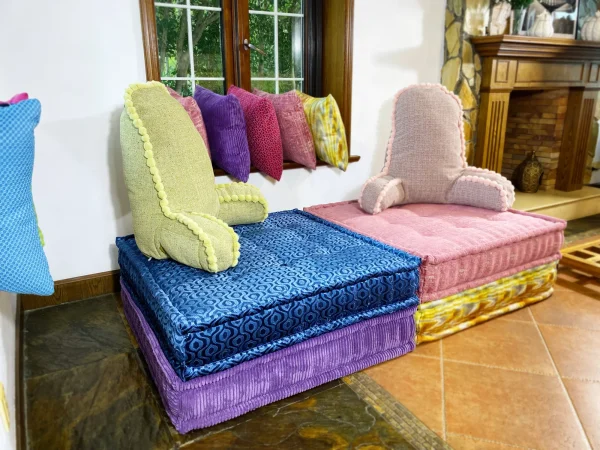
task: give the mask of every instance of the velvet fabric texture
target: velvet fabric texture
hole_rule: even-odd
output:
[[[351,230],[413,254],[422,258],[419,295],[421,302],[436,300],[468,289],[477,287],[530,268],[551,262],[559,258],[563,240],[563,232],[566,225],[564,220],[517,211],[496,212],[491,210],[458,205],[426,204],[412,204],[388,209],[375,216],[365,213],[355,201],[313,206],[305,209],[310,213]]]
[[[210,148],[208,138],[201,111],[193,97],[186,97],[182,96],[174,90],[167,86],[167,89],[172,97],[176,99],[181,104],[188,114],[194,125],[202,137],[207,151],[210,158]]]
[[[262,221],[267,215],[266,202],[256,187],[237,183],[215,186],[213,169],[203,141],[186,112],[176,100],[170,96],[165,86],[158,82],[131,85],[125,92],[125,108],[121,116],[120,133],[123,156],[123,167],[133,218],[133,225],[137,246],[144,255],[157,259],[171,258],[189,266],[213,272],[221,271],[236,265],[239,258],[239,244],[237,235],[229,225]]]
[[[311,132],[306,119],[302,102],[294,90],[283,94],[272,94],[261,91],[257,89],[253,89],[253,93],[258,96],[266,98],[273,104],[276,114],[279,126],[283,148],[283,156],[284,160],[295,162],[311,169],[316,169],[316,157],[314,144]]]
[[[50,274],[47,260],[43,250],[38,229],[31,188],[35,153],[34,130],[39,123],[41,112],[41,103],[35,99],[16,101],[9,106],[0,107],[0,182],[2,193],[0,200],[0,291],[13,292],[23,294],[49,295],[54,292],[54,284]]]
[[[472,206],[505,212],[514,202],[514,188],[508,180],[499,174],[488,170],[468,166],[465,157],[465,145],[463,131],[462,106],[459,98],[441,85],[425,84],[412,86],[402,90],[396,94],[392,118],[392,131],[388,143],[384,168],[380,173],[366,181],[359,196],[359,204],[367,213],[376,214],[392,206],[413,203],[446,203]]]
[[[272,214],[263,224],[236,226],[243,253],[238,267],[214,276],[170,261],[149,260],[140,253],[131,237],[119,238],[117,242],[122,277],[139,301],[140,308],[157,333],[167,357],[182,381],[217,372],[319,335],[367,319],[407,308],[418,304],[417,296],[419,259],[300,211],[285,211]]]
[[[237,97],[230,95],[220,95],[200,86],[195,87],[194,98],[201,110],[205,123],[211,150],[211,156],[216,165],[239,180],[244,182],[248,181],[250,170],[250,158],[244,113]]]
[[[123,284],[122,295],[124,313],[138,342],[167,413],[178,432],[185,433],[195,429],[211,426],[239,416],[257,408],[399,356],[414,350],[415,328],[414,317],[415,307],[358,323],[323,335],[244,363],[222,372],[182,382],[173,370],[163,352],[155,333],[136,305],[137,299],[128,290],[127,286]]]
[[[332,95],[322,98],[315,98],[301,92],[297,91],[298,94],[303,103],[305,113],[313,138],[317,158],[333,166],[345,171],[348,165],[349,153],[344,124],[337,103]]]
[[[251,163],[261,172],[279,181],[282,175],[283,167],[283,150],[279,127],[274,107],[269,100],[255,95],[235,86],[230,86],[228,93],[237,97],[242,107],[246,123],[246,129],[249,147]]]

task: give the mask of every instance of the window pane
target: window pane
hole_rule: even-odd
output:
[[[274,16],[250,14],[250,42],[264,51],[267,55],[263,55],[256,51],[251,50],[250,56],[251,78],[275,78],[274,28]]]
[[[199,85],[216,93],[220,94],[224,94],[224,81],[210,80],[196,80],[195,85]]]
[[[300,91],[302,91],[302,82],[297,80],[295,81],[289,81],[285,80],[287,81],[279,81],[279,93],[283,93],[296,89]]]
[[[298,13],[298,14],[302,13],[302,0],[278,0],[278,11],[286,13]]]
[[[190,0],[190,4],[193,6],[200,6],[217,7],[221,7],[221,0]],[[185,0],[183,1],[185,4]]]
[[[196,77],[223,77],[223,60],[221,44],[221,12],[217,11],[197,10],[191,10],[192,18],[192,38],[194,54],[194,73]]]
[[[160,71],[161,77],[190,77],[190,69],[189,52],[187,32],[187,18],[185,9],[179,8],[162,7],[156,6],[156,19],[158,43]]]
[[[271,13],[274,9],[274,1],[272,0],[249,0],[249,8],[250,10],[261,11],[271,11]]]
[[[252,81],[252,88],[254,88],[267,92],[271,93],[275,93],[275,81],[253,80]]]
[[[188,80],[163,80],[162,82],[167,86],[173,89],[183,96],[189,96],[193,95],[193,83]]]
[[[301,17],[295,17],[279,16],[278,21],[279,78],[302,78],[303,40],[303,21]]]

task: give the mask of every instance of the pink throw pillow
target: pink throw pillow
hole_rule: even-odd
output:
[[[201,111],[193,97],[184,97],[168,86],[167,89],[172,97],[176,99],[185,109],[197,130],[201,136],[205,144],[209,157],[211,156],[209,143],[205,126]]]
[[[237,97],[241,105],[246,123],[246,130],[249,147],[251,163],[261,172],[279,181],[282,175],[283,167],[283,150],[281,137],[275,109],[268,99],[259,97],[236,86],[230,86],[227,93]]]
[[[257,89],[253,89],[253,93],[260,97],[264,97],[270,100],[274,107],[278,121],[280,130],[283,148],[283,156],[284,160],[290,160],[312,169],[316,169],[316,157],[313,138],[304,113],[303,103],[295,91],[291,91],[284,94],[272,94],[261,91]]]

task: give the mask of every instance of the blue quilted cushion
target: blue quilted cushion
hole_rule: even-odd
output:
[[[28,294],[49,295],[53,293],[54,287],[45,255],[40,240],[34,208],[31,188],[34,157],[34,130],[40,120],[41,106],[38,100],[31,99],[6,107],[0,107],[0,184],[2,191],[0,198],[0,290],[4,291]]]
[[[239,236],[241,247],[240,263],[234,268],[215,274],[182,265],[172,260],[147,259],[138,249],[132,236],[117,239],[122,280],[132,294],[158,338],[165,353],[174,369],[183,380],[220,371],[322,334],[371,318],[416,306],[420,259],[322,220],[307,213],[295,210],[271,214],[263,223],[233,227]]]

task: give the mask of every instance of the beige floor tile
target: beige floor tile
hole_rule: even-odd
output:
[[[554,375],[555,372],[550,358],[534,323],[530,323],[501,320],[492,320],[444,339],[444,359],[466,362],[549,375]]]
[[[495,442],[485,441],[467,436],[452,434],[447,435],[447,443],[455,450],[515,450],[515,446]]]
[[[532,322],[533,320],[529,311],[529,307],[526,307],[505,315],[499,316],[498,319],[503,320],[507,320],[523,322]]]
[[[563,380],[576,409],[579,417],[581,421],[593,448],[600,449],[600,383],[595,383],[567,379]]]
[[[364,371],[370,376],[431,429],[438,434],[443,430],[442,415],[442,399],[440,361],[436,359],[419,357],[410,354],[378,365]]]
[[[583,328],[593,330],[600,330],[600,301],[572,290],[556,290],[552,297],[547,300],[531,306],[531,310],[536,321],[541,324],[550,324]]]
[[[600,381],[600,331],[595,331],[546,325],[540,325],[540,329],[547,344],[553,359],[556,364],[560,374],[565,377],[577,378]]]
[[[440,340],[432,342],[425,343],[418,345],[412,353],[412,355],[431,357],[439,358],[441,353],[440,349],[441,341]]]
[[[570,405],[569,400],[561,385],[558,377],[553,377],[466,364],[444,361],[446,423],[447,432],[475,437],[479,439],[547,450],[584,449],[588,447],[579,423]]]

